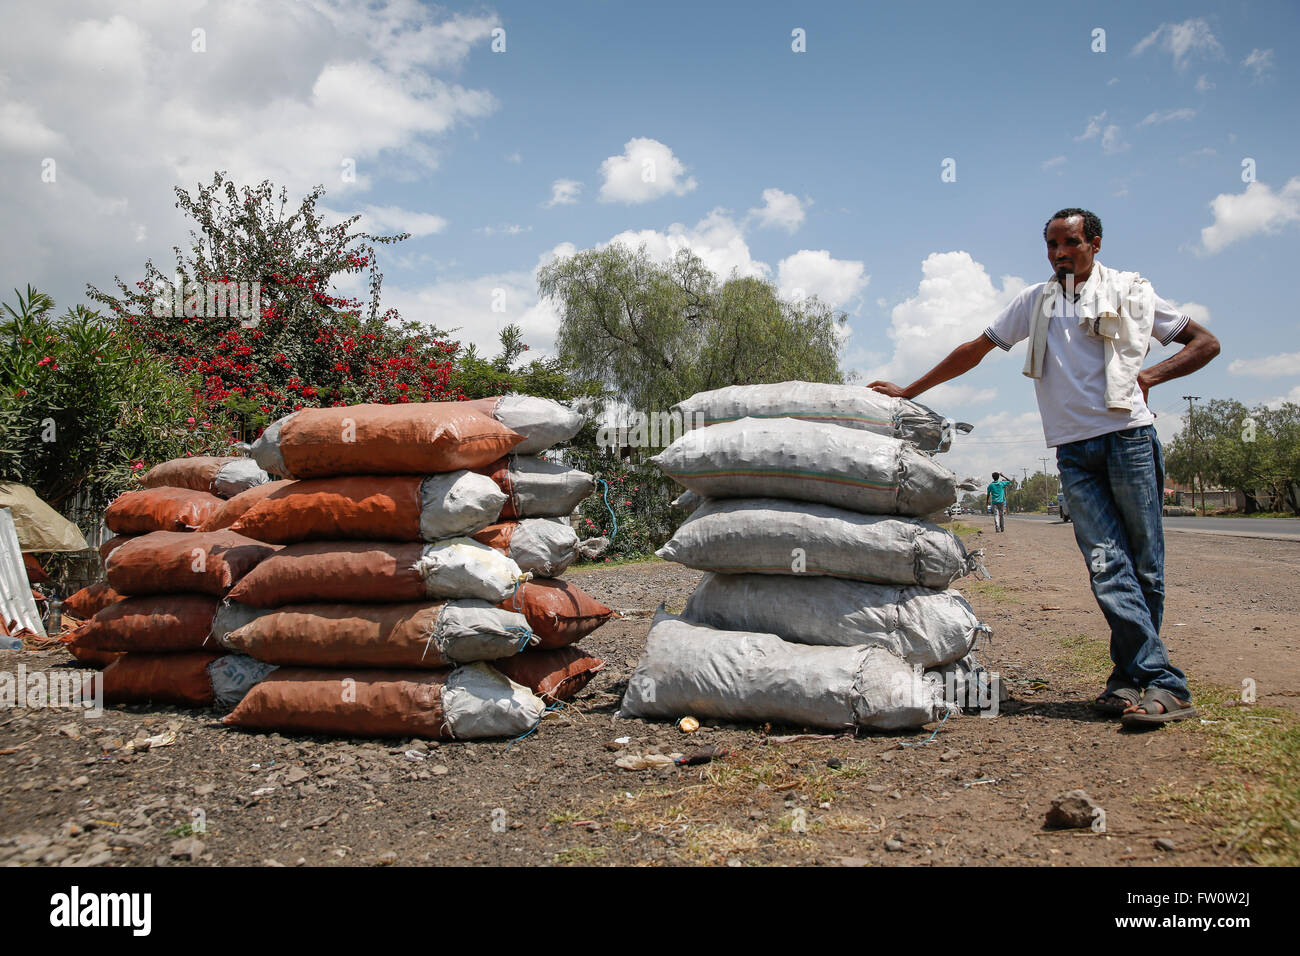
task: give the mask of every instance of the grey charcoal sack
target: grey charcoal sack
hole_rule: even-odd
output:
[[[672,719],[688,715],[729,720],[762,721],[837,729],[868,727],[880,729],[914,728],[940,718],[947,711],[940,684],[923,680],[921,672],[879,646],[821,647],[789,643],[772,634],[717,630],[690,624],[677,617],[661,613],[655,617],[643,655],[629,681],[621,710],[623,716]]]
[[[890,397],[861,386],[793,381],[773,384],[731,386],[695,394],[673,407],[688,428],[699,420],[706,426],[747,418],[792,418],[838,425],[907,440],[924,451],[943,452],[950,447],[953,428],[968,433],[972,426],[965,423],[953,423],[924,405],[904,399]]]
[[[253,487],[267,483],[271,477],[250,458],[239,458],[222,466],[212,481],[212,491],[220,497],[228,499]]]
[[[433,542],[466,534],[479,530],[496,521],[507,498],[494,481],[487,476],[466,470],[429,475],[421,484],[420,540]]]
[[[984,551],[968,552],[960,540],[937,525],[911,518],[862,514],[826,505],[771,498],[706,500],[678,529],[656,555],[696,569],[726,573],[753,573],[801,576],[829,576],[877,583],[946,588],[963,575],[983,570],[980,561]]]
[[[605,537],[581,539],[569,525],[552,518],[530,518],[518,521],[509,537],[508,555],[523,572],[530,572],[540,577],[557,577],[580,557],[594,559],[608,547],[610,541]]]
[[[552,400],[534,396],[509,394],[497,400],[490,415],[500,423],[526,437],[523,442],[513,448],[513,453],[520,455],[534,455],[555,445],[573,438],[582,427],[584,420],[582,414]]]
[[[792,586],[790,580],[769,574],[706,574],[690,598],[681,616],[691,623],[729,630],[773,633],[786,640],[804,644],[841,646],[874,645],[886,648],[907,662],[932,667],[962,659],[989,629],[980,622],[964,597],[956,590],[938,590],[914,586],[881,585],[826,577],[810,577]]]
[[[922,516],[938,512],[956,502],[957,476],[907,442],[865,431],[787,418],[771,419],[745,418],[686,433],[651,461],[683,487],[709,498],[772,497],[816,502],[865,513]]]
[[[509,497],[518,518],[564,516],[571,515],[579,503],[592,494],[595,487],[595,479],[591,474],[568,466],[531,455],[510,455],[509,460]]]

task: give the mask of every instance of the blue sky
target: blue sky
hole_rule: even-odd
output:
[[[1259,401],[1300,400],[1300,320],[1285,295],[1300,214],[1300,161],[1295,120],[1297,7],[1286,3],[1019,5],[992,10],[977,5],[504,3],[441,8],[406,0],[366,5],[331,3],[50,3],[9,13],[22,26],[0,41],[0,206],[10,227],[0,239],[5,289],[35,283],[72,305],[87,281],[106,286],[115,272],[135,278],[146,255],[162,262],[183,233],[169,191],[223,168],[247,180],[269,176],[299,192],[320,181],[338,213],[364,212],[376,227],[418,233],[384,258],[387,298],[409,316],[460,329],[462,339],[490,345],[499,326],[517,320],[537,349],[548,348],[558,316],[536,297],[534,270],[551,256],[612,241],[645,242],[654,255],[689,244],[717,269],[770,276],[788,292],[818,293],[851,315],[845,365],[870,378],[910,381],[957,343],[977,334],[1017,290],[1046,276],[1041,224],[1056,207],[1078,205],[1096,210],[1106,226],[1101,261],[1140,272],[1222,339],[1223,355],[1194,378],[1152,392],[1162,436],[1176,431],[1185,393]],[[958,471],[1017,470],[1044,454],[1031,385],[1019,374],[1023,345],[923,400],[978,427],[949,458]],[[44,159],[58,162],[57,183],[40,181]],[[940,181],[943,160],[955,160],[955,182]],[[344,160],[356,161],[356,182],[340,178]],[[804,30],[805,52],[792,51],[792,30]],[[639,176],[647,158],[656,164],[652,185]],[[1243,182],[1243,160],[1252,159],[1256,182]],[[1093,52],[1095,29],[1105,30],[1105,52]],[[504,52],[492,52],[495,30],[504,30]]]

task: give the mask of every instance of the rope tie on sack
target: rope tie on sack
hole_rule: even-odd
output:
[[[602,478],[597,477],[595,480],[603,487],[603,500],[611,519],[611,532],[608,539],[612,543],[618,532],[618,524],[616,516],[608,501],[608,493],[609,487],[607,482]]]
[[[558,701],[546,707],[542,714],[529,730],[508,742],[506,749],[508,751],[510,747],[513,743],[524,739],[534,733],[546,715],[563,707],[565,703]]]
[[[900,742],[899,747],[915,747],[924,746],[934,742],[937,735],[949,717],[952,711],[950,709],[945,711],[944,715],[939,724],[926,740],[918,742]]]
[[[519,638],[520,642],[518,647],[516,653],[521,653],[532,643],[538,641],[532,630],[525,626],[511,625],[505,627],[506,632],[514,635]]]
[[[425,644],[424,650],[421,656],[421,661],[423,661],[427,655],[429,648],[441,626],[443,617],[447,611],[445,603],[443,607],[440,611],[433,628],[431,628]]]
[[[522,610],[523,604],[519,594],[521,585],[526,579],[521,576],[516,578],[513,584],[513,588],[510,596],[511,608],[516,611]]]

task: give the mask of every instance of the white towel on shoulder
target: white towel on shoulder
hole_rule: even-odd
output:
[[[1149,282],[1138,273],[1112,270],[1095,261],[1093,270],[1079,291],[1078,302],[1067,303],[1066,315],[1077,315],[1079,325],[1087,334],[1104,339],[1106,380],[1105,405],[1108,410],[1132,411],[1132,398],[1137,378],[1148,350],[1154,319],[1154,293]],[[1061,283],[1053,277],[1040,293],[1032,313],[1028,349],[1023,374],[1034,379],[1043,377],[1048,328],[1058,300],[1063,294]]]

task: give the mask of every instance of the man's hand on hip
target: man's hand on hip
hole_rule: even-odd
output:
[[[1141,391],[1144,403],[1148,403],[1148,395],[1150,387],[1153,384],[1147,376],[1146,369],[1139,373],[1137,380]]]

